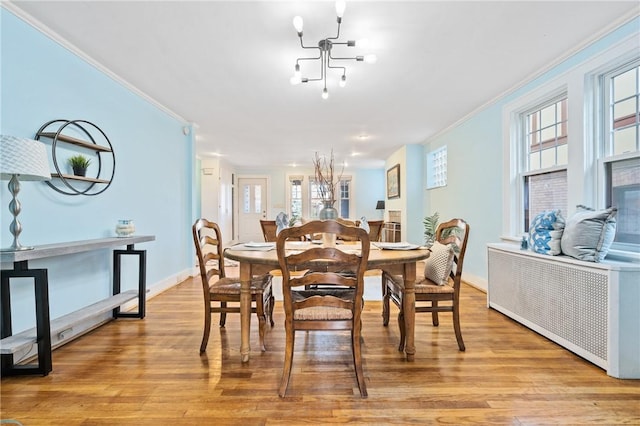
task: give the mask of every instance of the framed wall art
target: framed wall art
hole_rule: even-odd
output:
[[[387,185],[387,199],[400,198],[400,165],[396,163],[396,165],[387,170],[386,187]]]

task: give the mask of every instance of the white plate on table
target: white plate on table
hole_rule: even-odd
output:
[[[251,248],[257,248],[272,247],[276,244],[272,242],[246,242],[248,243],[244,243],[244,246]]]
[[[389,250],[412,250],[417,249],[421,246],[415,244],[411,244],[407,242],[377,242],[373,244],[380,249]]]

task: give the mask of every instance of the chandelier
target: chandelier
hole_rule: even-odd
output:
[[[317,49],[319,56],[309,57],[299,57],[296,61],[294,76],[290,80],[291,84],[295,85],[312,81],[321,81],[325,84],[322,93],[322,98],[327,99],[329,95],[327,88],[327,76],[329,69],[335,69],[341,71],[342,74],[339,81],[339,86],[343,88],[346,84],[346,66],[336,66],[336,61],[355,61],[360,62],[375,63],[377,59],[375,55],[369,55],[350,57],[337,57],[332,55],[332,50],[335,46],[340,45],[364,47],[366,43],[366,39],[357,41],[351,40],[339,42],[341,24],[346,5],[344,0],[338,0],[335,5],[337,18],[337,33],[335,37],[328,37],[320,40],[316,46],[305,46],[303,40],[303,18],[297,15],[293,20],[293,24],[300,40],[301,47],[304,49]],[[318,61],[320,68],[320,76],[317,78],[302,78],[300,65],[302,61]]]

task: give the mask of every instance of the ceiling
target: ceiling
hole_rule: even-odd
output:
[[[180,117],[196,125],[196,151],[201,156],[218,155],[237,167],[269,167],[310,166],[315,151],[327,156],[332,149],[337,162],[345,161],[348,168],[384,167],[384,160],[404,144],[421,143],[479,108],[538,74],[588,41],[640,12],[639,1],[348,1],[341,29],[341,40],[369,38],[369,49],[334,47],[334,56],[374,53],[379,60],[374,64],[348,62],[348,84],[344,89],[337,86],[339,74],[328,74],[329,99],[321,100],[321,82],[290,85],[296,58],[317,53],[301,48],[291,19],[298,14],[304,18],[304,39],[306,45],[316,45],[319,39],[336,35],[336,19],[333,1],[34,1],[13,1],[11,6],[39,21],[94,61]],[[308,66],[302,74],[311,74],[319,68]]]

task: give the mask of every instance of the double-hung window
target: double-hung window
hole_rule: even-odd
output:
[[[612,249],[640,253],[640,60],[636,60],[602,75],[600,80],[602,99],[602,124],[604,184],[604,192],[606,206],[618,207],[616,235]]]
[[[289,175],[288,180],[287,203],[289,216],[299,218],[318,219],[320,210],[324,207],[326,199],[321,195],[327,191],[319,189],[314,176],[308,176],[305,184],[305,177],[301,175]],[[349,218],[352,212],[353,185],[351,176],[342,176],[335,189],[334,199],[336,200],[334,206],[338,211],[339,217],[345,218]]]
[[[523,199],[522,214],[524,231],[528,233],[529,223],[533,217],[544,210],[560,209],[564,214],[567,210],[567,191],[568,129],[567,98],[563,93],[561,96],[548,100],[543,104],[525,112],[520,115],[520,124],[521,134],[519,139],[522,147],[522,151],[527,153],[521,157],[521,179]]]

